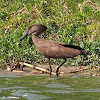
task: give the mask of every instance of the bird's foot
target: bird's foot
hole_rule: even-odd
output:
[[[52,69],[50,69],[50,78],[52,74]]]
[[[52,74],[52,73],[51,71],[50,74],[50,78]]]
[[[56,71],[56,76],[59,76],[60,72],[58,71]]]

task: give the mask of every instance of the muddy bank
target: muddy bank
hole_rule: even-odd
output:
[[[7,73],[14,73],[12,74],[16,73],[14,74],[28,75],[48,75],[49,77],[49,73],[44,72],[40,70],[35,69],[35,67],[39,66],[38,67],[49,71],[49,65],[37,65],[33,65],[33,68],[32,68],[25,66],[24,67],[22,72],[19,67],[19,70],[18,68],[13,70],[13,71],[10,70],[10,66],[7,66],[7,68],[2,70],[1,68],[0,71],[0,75],[4,73],[6,74]],[[84,72],[88,71],[88,67],[83,66],[79,67],[67,67],[63,66],[60,68],[60,72],[61,76],[67,76],[75,74],[77,74],[81,73],[82,74]],[[56,65],[52,65],[53,72],[55,73],[58,66]],[[53,76],[55,76],[54,74]]]
[[[38,65],[33,65],[26,63],[25,64],[22,62],[19,64],[17,64],[13,65],[13,71],[11,68],[12,66],[11,65],[7,65],[5,69],[3,67],[3,71],[1,68],[0,71],[0,75],[4,74],[3,73],[7,74],[8,73],[14,74],[27,75],[45,75],[49,76],[50,71],[49,70],[49,65],[42,65],[36,64]],[[84,66],[72,67],[68,67],[62,66],[59,71],[60,71],[60,74],[58,75],[63,76],[68,76],[70,75],[79,74],[87,76],[100,76],[100,67],[96,66],[98,67],[94,66],[96,67],[91,68],[88,66]],[[56,73],[55,73],[58,66],[56,65],[52,65],[52,67],[53,73],[52,71],[52,76],[56,76]]]

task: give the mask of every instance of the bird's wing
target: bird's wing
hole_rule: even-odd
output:
[[[56,58],[69,58],[74,57],[80,54],[81,54],[82,51],[84,51],[81,47],[72,45],[69,45],[58,42],[50,40],[48,41],[49,40],[45,40],[39,47],[38,49],[42,55],[43,54],[45,57]]]
[[[78,46],[67,44],[62,43],[60,42],[54,41],[52,42],[58,45],[60,45],[64,47],[76,49],[80,50],[84,50],[84,49]]]
[[[84,49],[78,46],[65,44],[59,44],[65,47],[67,47],[80,50],[84,50]]]

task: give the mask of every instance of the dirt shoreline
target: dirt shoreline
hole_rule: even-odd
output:
[[[6,64],[3,66],[2,67],[3,70],[0,70],[0,74],[5,73],[9,73],[13,74],[16,73],[14,74],[29,75],[42,75],[49,76],[50,71],[49,70],[49,65],[40,64],[32,65],[28,63],[23,62],[19,62],[15,64],[11,63],[13,64]],[[88,66],[78,66],[68,67],[62,66],[59,70],[60,73],[59,76],[68,76],[76,74],[88,76],[99,76],[100,78],[100,66],[96,66],[92,67]],[[58,66],[59,65],[52,65],[52,76],[56,76],[56,73],[55,73]]]
[[[44,69],[49,69],[49,65],[33,65],[33,68],[30,68],[25,66],[23,69],[23,71],[21,71],[18,69],[14,70],[11,72],[9,68],[10,66],[6,69],[4,70],[1,69],[0,71],[0,75],[3,73],[7,73],[5,74],[9,73],[13,74],[26,75],[44,75],[49,76],[49,73],[46,73],[35,69],[34,67],[38,67],[37,66]],[[59,71],[60,71],[61,75],[60,73],[60,76],[68,76],[76,74],[80,74],[89,73],[89,71],[88,66],[84,66],[74,67],[68,67],[62,66]],[[56,72],[56,70],[58,66],[56,65],[52,65],[53,72]],[[51,76],[55,76],[57,75],[53,75]]]

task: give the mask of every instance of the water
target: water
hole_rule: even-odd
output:
[[[9,74],[5,74],[7,75],[0,75],[0,100],[100,100],[100,78],[78,76],[62,77],[56,77],[54,76],[50,78],[49,76],[25,76]]]

